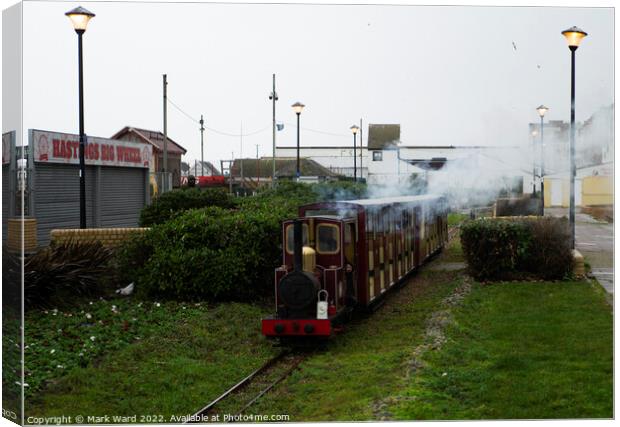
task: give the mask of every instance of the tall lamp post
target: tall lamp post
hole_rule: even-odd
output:
[[[576,173],[575,156],[575,53],[581,41],[588,33],[574,26],[562,32],[566,39],[571,53],[571,101],[570,134],[570,194],[569,217],[571,240],[571,248],[575,249],[575,177]]]
[[[300,177],[300,116],[303,109],[305,105],[297,101],[292,107],[297,116],[297,146],[296,169],[296,177],[298,181]]]
[[[532,191],[533,197],[536,197],[536,185],[535,180],[537,175],[536,174],[537,170],[536,169],[536,162],[535,155],[533,155],[533,166],[532,187]],[[537,132],[536,130],[532,130],[531,135],[532,139],[532,153],[535,153],[535,137],[537,136]]]
[[[69,17],[78,36],[78,75],[79,97],[79,166],[80,188],[80,229],[86,228],[85,187],[85,152],[86,136],[84,130],[83,81],[82,39],[82,35],[86,30],[89,20],[95,16],[93,13],[80,6],[65,13],[65,15]]]
[[[354,181],[357,182],[357,176],[356,155],[356,135],[359,130],[359,127],[355,125],[349,127],[353,134],[353,149],[354,169]]]
[[[540,178],[541,182],[540,186],[541,190],[541,216],[544,216],[544,199],[545,195],[544,190],[544,164],[545,166],[544,157],[544,149],[543,128],[544,124],[543,122],[545,113],[548,111],[548,108],[543,105],[541,105],[536,109],[540,117],[540,153],[541,157],[540,170]]]

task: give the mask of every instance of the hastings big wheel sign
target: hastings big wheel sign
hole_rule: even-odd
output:
[[[85,163],[89,165],[127,167],[149,168],[152,157],[152,147],[148,144],[94,137],[87,137],[87,143],[85,147]],[[73,164],[79,164],[79,135],[71,134],[33,130],[31,138],[33,145],[35,162]]]

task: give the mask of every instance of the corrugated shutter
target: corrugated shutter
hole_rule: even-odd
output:
[[[146,180],[145,176],[146,170],[139,168],[129,168],[101,167],[101,180],[100,195],[101,199],[100,216],[100,227],[136,227],[138,224],[140,213],[145,201],[145,186]]]
[[[80,223],[79,200],[79,167],[74,165],[50,164],[38,163],[35,170],[35,214],[37,221],[37,236],[39,245],[47,245],[50,240],[50,233],[51,229],[68,228],[79,228]],[[94,206],[95,170],[94,166],[86,166],[86,205],[87,227],[95,226]]]
[[[111,227],[134,227],[138,225],[140,212],[145,202],[146,169],[135,168],[86,166],[86,211],[88,228]],[[50,164],[38,163],[35,169],[35,191],[34,195],[35,213],[38,225],[37,239],[40,245],[49,245],[51,229],[79,228],[79,169],[77,165]]]

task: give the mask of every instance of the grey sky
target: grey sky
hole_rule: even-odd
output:
[[[267,128],[264,132],[244,138],[244,156],[254,156],[259,143],[261,155],[271,155],[271,105],[268,99],[272,73],[277,73],[278,120],[288,124],[278,135],[278,145],[295,145],[295,116],[289,105],[298,100],[306,104],[301,126],[345,136],[332,136],[301,130],[302,145],[341,145],[353,142],[348,128],[362,117],[365,123],[401,123],[403,144],[412,145],[528,144],[527,123],[537,119],[535,108],[542,103],[550,107],[548,119],[569,120],[570,96],[570,54],[561,31],[575,24],[589,33],[577,52],[577,120],[584,120],[602,106],[613,102],[613,12],[611,8],[359,6],[164,4],[150,3],[27,2],[24,8],[24,127],[77,133],[77,39],[64,12],[80,4],[96,14],[84,37],[85,67],[86,133],[96,136],[110,136],[125,125],[162,130],[162,73],[168,73],[170,98],[196,119],[203,113],[208,127],[237,134],[242,120],[245,133]],[[200,156],[199,126],[170,106],[168,134],[188,150],[187,161]],[[239,155],[239,139],[205,132],[205,159],[213,162]]]

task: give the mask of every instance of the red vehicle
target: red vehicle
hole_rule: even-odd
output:
[[[426,195],[309,204],[299,207],[299,218],[285,221],[282,226],[282,265],[275,270],[276,314],[262,320],[262,333],[266,336],[285,340],[301,337],[330,337],[334,332],[334,327],[346,320],[354,309],[371,309],[379,303],[386,292],[397,284],[434,254],[442,249],[448,238],[447,218],[448,208],[445,197]]]

